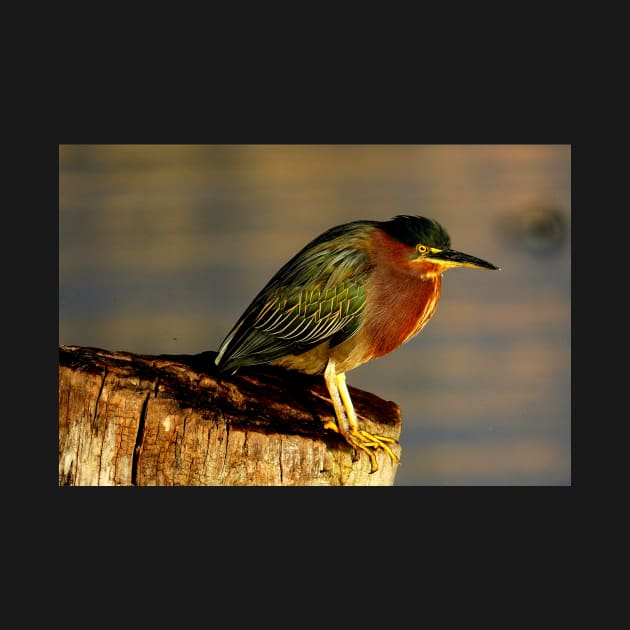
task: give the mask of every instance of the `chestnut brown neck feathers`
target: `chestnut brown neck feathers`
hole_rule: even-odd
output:
[[[441,275],[437,266],[425,270],[425,275],[421,275],[409,257],[410,247],[392,240],[380,230],[376,230],[374,235],[375,245],[371,251],[376,261],[375,270],[368,284],[368,294],[365,321],[369,322],[366,334],[371,338],[373,356],[378,357],[390,352],[416,335],[435,313],[439,300],[441,285]]]

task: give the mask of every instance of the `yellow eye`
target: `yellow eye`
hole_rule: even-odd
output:
[[[429,248],[425,245],[420,244],[416,247],[418,254],[422,255],[426,255],[429,251]]]

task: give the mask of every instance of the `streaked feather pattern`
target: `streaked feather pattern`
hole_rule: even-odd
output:
[[[278,271],[246,310],[222,344],[216,361],[221,370],[234,370],[242,366],[270,362],[291,354],[298,354],[329,340],[331,348],[351,337],[358,330],[365,305],[367,278],[372,269],[368,243],[369,234],[377,222],[361,221],[338,228],[332,228],[306,246]]]

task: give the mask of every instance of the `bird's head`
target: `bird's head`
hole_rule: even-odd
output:
[[[423,275],[438,275],[450,268],[459,267],[467,267],[483,269],[499,270],[500,268],[491,263],[468,254],[450,248],[450,238],[447,232],[437,221],[420,216],[398,215],[389,221],[381,222],[378,227],[390,237],[389,246],[403,251],[406,264],[410,269]]]

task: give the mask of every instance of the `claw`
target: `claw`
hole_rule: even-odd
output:
[[[369,433],[365,431],[360,431],[364,436],[374,441],[374,450],[381,448],[386,452],[395,464],[398,464],[400,460],[397,456],[386,443],[387,442],[394,444],[398,444],[395,439],[383,436],[377,436]]]
[[[346,441],[353,449],[353,462],[359,460],[361,450],[370,458],[371,465],[371,469],[370,473],[376,472],[379,468],[374,453],[380,448],[384,450],[394,463],[398,464],[400,460],[387,443],[394,444],[399,443],[395,439],[388,437],[375,435],[360,429],[350,429],[349,433],[345,434],[341,431],[340,426],[335,420],[329,419],[323,423],[323,428],[330,430],[342,435]],[[312,394],[328,402],[332,402],[332,400],[312,391]]]
[[[323,425],[325,429],[329,429],[343,436],[344,440],[353,448],[353,462],[359,460],[361,450],[370,458],[371,466],[370,474],[379,470],[375,454],[378,449],[383,449],[395,464],[399,463],[399,458],[387,444],[398,444],[396,439],[372,434],[359,428],[358,418],[351,400],[346,384],[344,373],[336,373],[334,362],[330,359],[324,374],[330,400],[315,392],[311,393],[331,403],[334,407],[336,420],[327,420]]]
[[[351,431],[349,436],[344,436],[347,442],[356,450],[357,448],[364,452],[369,456],[371,463],[371,469],[370,473],[376,472],[378,468],[375,455],[376,451],[381,448],[387,453],[394,463],[399,464],[399,459],[387,444],[387,442],[394,444],[398,442],[392,438],[371,434],[363,430]]]

